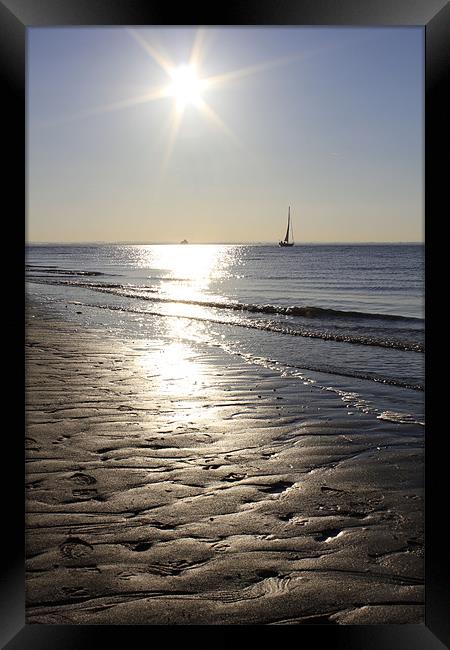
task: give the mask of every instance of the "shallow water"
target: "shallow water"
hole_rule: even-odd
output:
[[[40,245],[27,247],[28,295],[60,315],[67,316],[83,325],[106,328],[132,338],[157,338],[165,348],[200,350],[205,344],[218,345],[228,352],[301,381],[313,382],[319,389],[336,391],[347,404],[350,413],[362,410],[397,423],[423,423],[424,345],[423,245],[300,245],[287,249],[264,245],[102,245],[70,246]]]

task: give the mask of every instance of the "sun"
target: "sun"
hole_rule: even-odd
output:
[[[183,109],[189,104],[199,105],[202,100],[201,93],[204,87],[204,82],[198,78],[195,68],[191,65],[182,65],[169,71],[172,81],[168,88],[168,94],[174,97],[178,108]]]

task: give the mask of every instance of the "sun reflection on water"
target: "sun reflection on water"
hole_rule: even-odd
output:
[[[207,325],[199,320],[205,307],[185,303],[192,301],[205,302],[224,299],[214,294],[220,281],[230,275],[230,267],[236,259],[235,247],[190,244],[186,245],[164,245],[140,246],[135,252],[136,260],[142,272],[148,269],[153,274],[147,278],[157,290],[161,298],[172,302],[162,304],[157,308],[163,313],[172,317],[160,320],[157,339],[148,341],[148,346],[139,356],[137,361],[141,372],[151,381],[157,391],[180,405],[189,401],[189,417],[186,410],[174,408],[173,417],[204,419],[208,417],[207,409],[203,408],[204,400],[209,393],[210,367],[204,359],[200,363],[197,345],[203,348],[209,341]]]
[[[208,294],[213,280],[220,280],[227,277],[227,270],[232,260],[231,250],[224,246],[212,245],[191,245],[166,245],[141,247],[139,251],[139,262],[141,267],[147,267],[161,271],[161,277],[158,289],[162,297],[175,300],[192,301],[203,300],[212,296]]]

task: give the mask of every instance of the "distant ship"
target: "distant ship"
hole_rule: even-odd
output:
[[[288,212],[288,220],[286,234],[284,240],[279,241],[279,246],[282,247],[292,247],[294,244],[292,227],[290,217],[290,207],[289,205]],[[289,240],[289,235],[291,235],[291,240]]]
[[[185,239],[181,241],[180,244],[188,244],[188,241]]]

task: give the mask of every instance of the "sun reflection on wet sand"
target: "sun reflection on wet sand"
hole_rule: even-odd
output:
[[[175,408],[171,414],[171,420],[183,423],[194,418],[196,422],[209,417],[207,410],[203,406],[208,390],[208,375],[211,370],[205,361],[200,362],[198,352],[195,348],[195,343],[203,341],[203,325],[199,322],[188,328],[184,319],[173,318],[165,323],[163,340],[149,341],[146,347],[136,359],[139,371],[145,375],[145,380],[150,378],[156,387],[159,395],[168,397],[172,402],[176,402],[180,408]],[[189,404],[189,409],[183,408],[183,404]]]
[[[138,359],[139,366],[146,372],[151,373],[152,377],[156,375],[161,393],[176,395],[181,397],[186,396],[194,392],[202,377],[202,370],[200,364],[196,363],[192,349],[187,345],[180,341],[175,340],[157,349],[142,354]]]

